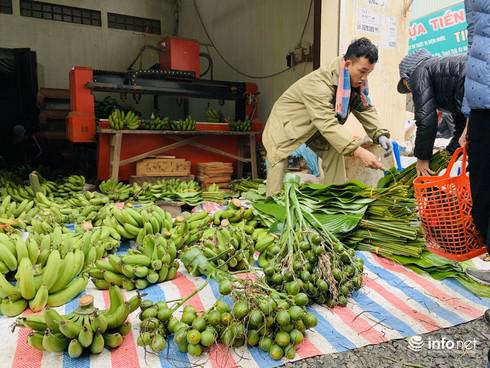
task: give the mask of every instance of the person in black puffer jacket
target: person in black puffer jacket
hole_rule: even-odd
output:
[[[414,105],[417,129],[414,154],[418,158],[416,167],[418,176],[425,176],[435,174],[430,170],[429,165],[437,132],[437,110],[453,114],[455,130],[452,138],[446,149],[451,155],[459,146],[458,141],[465,127],[466,119],[461,110],[463,101],[466,63],[466,56],[433,57],[427,50],[423,49],[404,57],[399,66],[401,79],[398,84],[398,93],[412,93]]]

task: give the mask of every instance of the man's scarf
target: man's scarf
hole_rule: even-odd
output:
[[[339,74],[338,84],[337,88],[336,97],[336,115],[343,120],[347,118],[348,112],[349,102],[351,93],[350,76],[348,69],[345,66],[345,60],[342,60],[341,66],[341,70]],[[361,87],[361,92],[360,94],[362,103],[367,108],[371,103],[369,96],[368,82],[366,80]]]

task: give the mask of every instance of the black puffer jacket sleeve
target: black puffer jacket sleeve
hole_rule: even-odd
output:
[[[414,156],[422,160],[430,160],[432,156],[433,147],[437,132],[437,106],[434,89],[428,68],[422,66],[416,68],[410,78],[410,86],[412,91],[417,129],[415,145]]]

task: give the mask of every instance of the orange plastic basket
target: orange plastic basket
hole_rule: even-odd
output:
[[[420,217],[424,232],[427,247],[430,251],[446,258],[458,261],[463,261],[477,256],[486,252],[486,247],[474,224],[471,214],[472,203],[469,179],[466,169],[467,163],[467,153],[465,148],[458,148],[453,155],[446,171],[442,176],[419,177],[414,180],[414,190]],[[461,172],[458,176],[451,177],[450,173],[459,156],[463,154]]]

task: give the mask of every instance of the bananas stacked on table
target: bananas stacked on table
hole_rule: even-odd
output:
[[[245,232],[243,228],[239,227],[225,226],[227,227],[214,227],[204,230],[199,244],[205,256],[213,262],[216,266],[225,271],[236,271],[249,269],[249,265],[253,265],[254,246],[254,242],[251,236]]]
[[[131,130],[138,129],[139,125],[138,117],[133,111],[125,112],[116,108],[111,114],[108,119],[111,129],[122,130],[126,128]]]
[[[149,120],[143,120],[140,128],[146,130],[165,130],[169,129],[170,123],[169,118],[167,117],[161,118],[152,113]]]
[[[120,288],[112,285],[109,289],[110,305],[109,309],[103,310],[94,307],[92,295],[86,295],[80,298],[79,307],[73,312],[66,315],[61,315],[53,309],[48,309],[41,315],[31,315],[24,317],[19,317],[16,322],[16,327],[27,328],[31,329],[27,340],[28,344],[38,350],[56,353],[67,352],[71,358],[78,358],[85,352],[92,354],[99,354],[105,349],[115,349],[123,343],[124,338],[132,329],[130,322],[126,320],[129,315],[139,307],[141,300],[139,294],[125,302]]]
[[[202,197],[204,201],[220,202],[224,201],[225,196],[225,192],[220,190],[220,186],[216,184],[212,184],[208,186],[207,190],[202,192]]]
[[[175,131],[191,131],[195,130],[196,123],[194,119],[193,120],[191,116],[189,116],[184,120],[171,120],[170,123],[170,128]]]
[[[153,202],[153,195],[151,190],[152,188],[152,184],[150,183],[146,183],[146,182],[141,185],[136,182],[132,184],[131,189],[131,198],[139,203]]]
[[[252,126],[252,121],[247,116],[244,121],[234,121],[229,123],[230,129],[231,131],[235,131],[248,132],[251,130]]]
[[[222,122],[224,121],[224,117],[222,112],[214,109],[215,108],[209,107],[206,111],[206,115],[208,123],[209,122],[218,122],[216,123]]]
[[[187,192],[194,192],[199,191],[200,187],[198,182],[192,180],[186,181],[179,179],[162,179],[151,185],[151,189],[152,193],[156,195],[161,193],[168,192],[182,193]]]
[[[177,273],[178,267],[178,262],[176,261],[177,249],[173,241],[165,239],[163,236],[146,235],[137,249],[129,249],[128,254],[121,257],[114,255],[110,255],[107,260],[100,260],[95,263],[95,267],[89,270],[89,273],[95,286],[100,289],[107,289],[112,285],[117,285],[127,290],[132,290],[136,288],[140,290],[144,289],[150,285],[173,279]]]
[[[202,198],[198,183],[194,181],[182,181],[178,179],[171,179],[157,182],[151,186],[151,192],[154,198],[157,199],[171,201],[180,201],[194,207],[198,205],[202,202]]]
[[[116,201],[125,201],[130,197],[131,193],[131,186],[122,182],[117,181],[112,179],[107,180],[103,181],[99,184],[99,190],[103,193],[107,195],[111,200]]]
[[[138,208],[132,207],[125,207],[121,209],[114,207],[109,208],[110,216],[107,216],[102,222],[104,225],[112,228],[120,234],[123,239],[134,240],[141,244],[145,236],[164,232],[172,229],[172,218],[170,214],[159,207],[155,205],[147,205]]]

